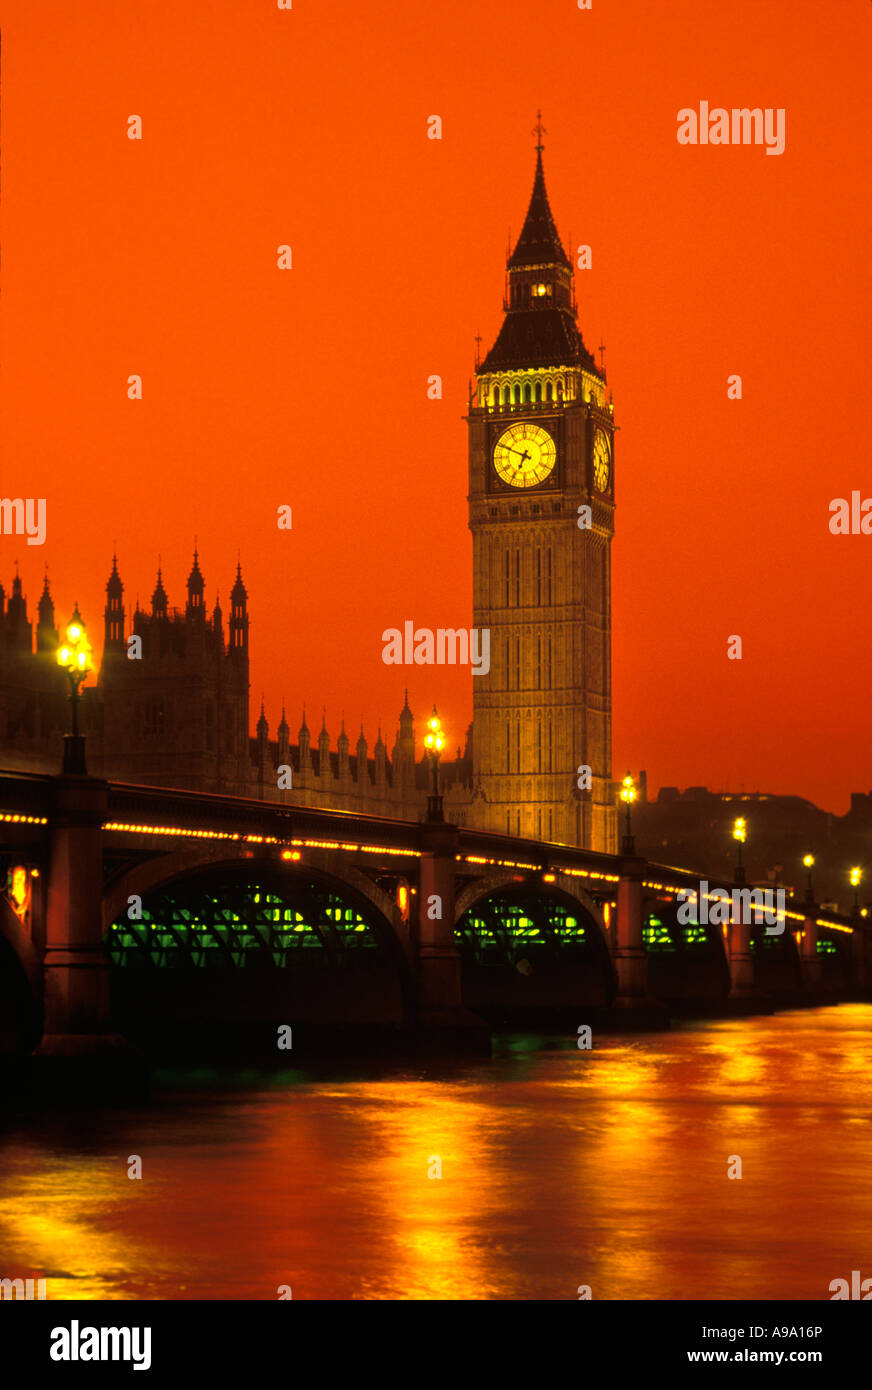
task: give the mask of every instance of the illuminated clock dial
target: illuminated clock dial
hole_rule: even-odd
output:
[[[593,472],[594,484],[599,491],[604,492],[608,489],[611,467],[611,453],[609,441],[605,432],[599,429],[595,432],[593,448]]]
[[[553,438],[543,427],[530,423],[517,423],[507,428],[499,437],[494,447],[493,459],[496,472],[502,480],[514,487],[527,488],[541,484],[551,473],[556,463],[556,447]]]

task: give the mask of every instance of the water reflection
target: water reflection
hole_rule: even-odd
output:
[[[492,1059],[390,1068],[359,1063],[271,1075],[192,1072],[167,1075],[157,1104],[134,1111],[8,1123],[0,1143],[3,1180],[0,1198],[0,1275],[46,1275],[49,1298],[276,1298],[279,1285],[290,1284],[295,1298],[575,1298],[578,1284],[591,1284],[594,1298],[827,1298],[830,1279],[869,1265],[872,1196],[863,1176],[872,1161],[872,1005],[856,1005],[690,1027],[650,1037],[595,1038],[594,1051],[530,1036],[501,1039]],[[142,1156],[143,1180],[127,1178],[128,1158]],[[742,1180],[726,1177],[731,1155],[742,1158]]]

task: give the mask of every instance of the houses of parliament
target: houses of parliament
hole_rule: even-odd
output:
[[[468,408],[469,524],[473,540],[473,624],[491,632],[491,670],[473,680],[473,720],[464,750],[439,764],[447,818],[458,823],[611,852],[617,849],[616,791],[611,769],[611,611],[610,544],[614,529],[614,421],[604,373],[585,346],[578,322],[573,266],[557,232],[545,185],[540,136],[531,198],[520,236],[507,261],[503,322],[491,350],[478,362]],[[217,602],[207,611],[204,576],[195,550],[183,609],[170,606],[159,569],[149,611],[125,608],[123,582],[115,559],[106,586],[103,655],[96,683],[82,690],[82,726],[88,740],[88,771],[112,780],[286,801],[412,819],[420,818],[426,804],[429,773],[426,757],[416,758],[413,715],[405,700],[389,754],[380,729],[371,753],[362,729],[353,747],[343,724],[334,746],[325,725],[310,731],[305,713],[293,744],[284,708],[273,737],[262,703],[253,736],[250,729],[248,595],[238,566],[226,616]],[[58,631],[47,577],[33,624],[17,574],[8,596],[0,584],[0,761],[4,767],[57,773],[69,714],[65,679],[56,662]],[[291,767],[291,787],[280,790],[279,767]],[[130,660],[129,637],[140,638],[141,656]]]

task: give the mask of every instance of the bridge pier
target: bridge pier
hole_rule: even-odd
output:
[[[658,1027],[668,1027],[668,1012],[665,1006],[650,996],[648,981],[648,959],[643,936],[643,881],[646,862],[640,858],[627,856],[622,860],[617,893],[615,964],[618,989],[613,1008],[620,1011],[624,1016],[633,1015],[632,1023]]]
[[[749,1013],[772,1013],[774,1005],[771,997],[764,993],[758,984],[755,959],[751,950],[752,922],[743,920],[743,907],[741,901],[733,898],[731,909],[731,917],[728,927],[728,963],[731,987],[728,997],[728,1005],[735,1014],[742,1015]],[[733,885],[734,889],[743,889],[747,886],[742,881]]]
[[[729,952],[730,989],[729,998],[733,1000],[751,1000],[757,996],[754,958],[750,948],[752,930],[751,923],[743,921],[741,907],[736,911],[732,911],[728,930]]]
[[[101,914],[103,885],[102,826],[107,816],[108,784],[87,777],[61,776],[54,782],[46,895],[44,974],[44,1033],[34,1055],[38,1079],[56,1081],[65,1088],[72,1079],[91,1086],[108,1070],[129,1079],[129,1062],[135,1054],[125,1040],[111,1032],[110,1016],[109,963],[103,947]]]
[[[489,1051],[491,1033],[483,1021],[463,1007],[461,965],[455,934],[455,889],[459,828],[447,822],[429,822],[421,825],[421,850],[418,901],[417,941],[418,1031],[436,1048],[458,1044],[464,1048]]]
[[[814,915],[808,915],[803,922],[799,947],[802,994],[816,996],[821,992],[822,964],[818,949],[819,929]]]

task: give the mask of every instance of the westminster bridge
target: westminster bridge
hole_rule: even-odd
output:
[[[872,935],[864,919],[822,910],[809,900],[788,899],[775,929],[751,924],[734,908],[722,926],[679,910],[681,890],[700,892],[700,873],[656,864],[632,853],[616,856],[454,826],[443,821],[409,822],[215,795],[147,788],[84,777],[0,774],[0,1047],[68,1056],[129,1037],[148,1050],[209,1030],[247,1031],[275,1048],[276,1030],[386,1029],[439,1037],[481,1025],[573,1028],[594,1019],[603,1027],[664,1025],[670,1012],[763,1012],[774,1008],[867,997],[872,979]]]

